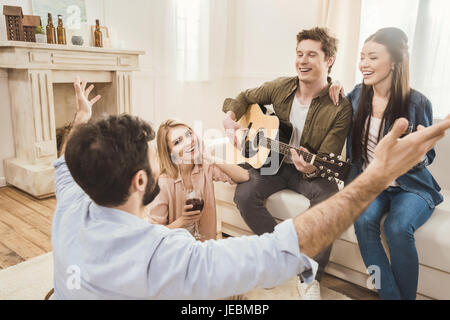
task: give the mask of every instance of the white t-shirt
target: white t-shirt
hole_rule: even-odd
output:
[[[294,147],[299,148],[302,134],[306,120],[310,105],[304,105],[300,103],[296,97],[294,97],[290,113],[289,120],[293,127],[293,131],[292,136],[290,141],[290,145]],[[284,161],[288,163],[293,163],[288,156]]]
[[[364,171],[373,159],[374,157],[374,151],[378,143],[378,136],[382,120],[378,118],[372,117],[370,119],[370,123],[369,134],[367,144],[367,157],[368,157],[367,161],[364,161],[363,168]],[[399,186],[399,185],[395,180],[389,185],[394,187]],[[364,133],[366,129],[367,131],[367,126],[368,120],[366,120],[365,128]],[[382,132],[383,132],[384,128],[381,128]],[[364,136],[363,134],[362,141]]]

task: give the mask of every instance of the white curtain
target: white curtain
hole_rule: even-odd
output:
[[[450,90],[450,82],[447,77],[450,72],[450,63],[448,57],[450,53],[450,21],[447,16],[450,11],[450,0],[362,0],[361,19],[361,33],[358,50],[360,50],[366,38],[382,27],[397,27],[403,30],[408,35],[411,60],[411,85],[429,98],[433,104],[434,118],[441,118],[450,112],[450,105],[448,97]],[[357,70],[357,79],[361,82],[361,75]]]
[[[358,58],[358,43],[360,27],[361,0],[322,0],[321,6],[320,21],[321,26],[329,28],[339,40],[338,51],[335,64],[332,69],[332,78],[339,81],[343,84],[346,91],[352,89],[355,84],[355,78],[356,62]]]
[[[450,1],[444,0],[421,0],[419,6],[416,29],[415,30],[414,44],[411,57],[412,65],[412,85],[427,96],[433,102],[434,117],[441,118],[450,113],[450,101],[449,97],[450,87],[450,82],[449,78],[450,70],[450,21],[447,16],[450,12]]]
[[[153,25],[158,29],[156,41],[159,41],[158,52],[154,53],[159,56],[158,61],[164,62],[156,67],[165,78],[183,81],[210,81],[221,77],[223,73],[226,45],[227,15],[227,1],[217,0],[160,0],[156,9],[163,14],[157,17],[158,21]]]

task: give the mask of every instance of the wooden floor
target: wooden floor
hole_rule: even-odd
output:
[[[0,189],[0,270],[40,255],[52,251],[51,240],[51,226],[53,214],[56,206],[56,201],[55,197],[39,200],[13,187],[4,187]],[[357,300],[378,300],[378,295],[370,290],[363,288],[330,275],[326,274],[321,280],[321,284],[327,287]]]
[[[17,189],[10,187],[2,187],[0,193],[0,269],[6,268],[21,262],[48,252],[52,251],[51,240],[51,225],[53,214],[56,204],[56,198],[51,198],[42,200],[38,200]]]

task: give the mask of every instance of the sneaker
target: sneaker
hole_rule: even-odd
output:
[[[318,281],[316,280],[309,284],[303,283],[298,279],[297,289],[301,298],[301,300],[321,300],[320,285]]]

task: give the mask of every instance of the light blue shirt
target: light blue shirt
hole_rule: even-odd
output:
[[[55,172],[55,189],[57,204],[52,227],[52,239],[54,263],[54,286],[56,299],[217,299],[247,292],[255,287],[272,287],[280,284],[299,273],[307,284],[314,280],[318,265],[315,261],[300,253],[297,235],[291,218],[277,225],[274,232],[260,236],[247,236],[199,242],[185,229],[169,229],[163,225],[151,224],[133,215],[120,210],[100,206],[93,202],[76,183],[70,174],[63,156],[54,162]]]

